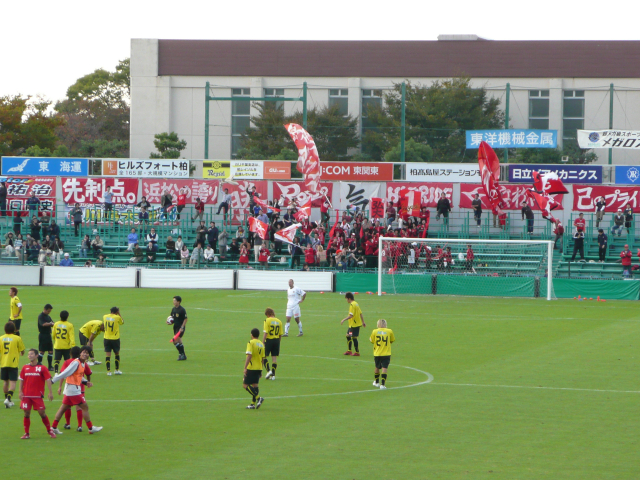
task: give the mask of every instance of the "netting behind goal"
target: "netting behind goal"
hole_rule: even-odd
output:
[[[416,239],[381,237],[379,248],[378,294],[416,294],[486,296],[499,296],[555,298],[552,279],[552,241],[429,239]]]

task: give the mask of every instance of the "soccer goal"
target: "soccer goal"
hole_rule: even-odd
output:
[[[378,294],[416,294],[521,297],[545,297],[550,300],[555,298],[553,287],[553,241],[448,239],[380,237],[378,259]]]

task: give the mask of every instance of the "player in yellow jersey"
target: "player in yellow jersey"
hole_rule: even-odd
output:
[[[341,325],[347,320],[349,326],[346,337],[348,344],[348,350],[343,354],[345,355],[360,356],[358,339],[360,327],[366,327],[363,315],[358,303],[354,301],[354,296],[352,292],[347,292],[345,297],[350,306],[348,316],[341,321]],[[355,350],[352,354],[352,343]]]
[[[3,382],[3,390],[5,397],[4,403],[6,408],[11,408],[14,404],[12,400],[18,378],[19,356],[24,355],[25,347],[23,341],[19,336],[15,335],[16,327],[14,323],[10,321],[4,327],[5,334],[0,339],[0,378]]]
[[[10,306],[10,316],[9,320],[13,322],[16,326],[16,330],[15,335],[20,336],[20,330],[22,318],[22,305],[18,297],[17,298],[18,290],[16,287],[11,287],[9,291],[9,296],[11,297]]]
[[[377,323],[377,328],[373,330],[370,337],[370,341],[373,345],[375,367],[374,372],[375,379],[373,386],[382,389],[386,389],[387,371],[390,363],[391,351],[391,344],[396,341],[393,331],[387,327],[387,322],[383,319],[379,319]],[[382,373],[380,376],[380,370]]]
[[[265,356],[262,363],[267,371],[266,379],[275,380],[275,374],[277,367],[277,360],[280,350],[280,342],[283,332],[283,328],[282,323],[279,319],[275,318],[275,313],[273,309],[267,308],[265,312],[266,317],[263,330],[263,342],[265,346]],[[270,369],[268,357],[271,355],[272,359],[272,364]]]
[[[247,345],[246,350],[246,359],[244,369],[243,387],[252,397],[252,403],[245,408],[250,409],[259,409],[264,400],[263,397],[259,397],[259,389],[258,385],[262,370],[262,362],[265,355],[265,351],[264,344],[259,339],[259,329],[255,328],[251,330],[251,339]]]
[[[120,325],[124,324],[119,308],[117,307],[112,307],[110,311],[111,313],[103,317],[104,327],[104,345],[106,360],[107,375],[111,376],[112,374],[110,370],[111,364],[111,356],[112,350],[115,355],[115,375],[121,375],[120,366]]]
[[[81,327],[79,331],[80,346],[87,346],[89,349],[90,360],[86,363],[91,366],[102,364],[100,362],[95,360],[93,346],[93,342],[105,328],[103,321],[99,320],[91,320]]]
[[[54,372],[58,374],[61,359],[68,360],[70,357],[70,349],[76,345],[75,340],[75,332],[74,327],[68,320],[69,312],[65,310],[60,312],[60,320],[54,324],[52,336],[53,336],[54,348]]]

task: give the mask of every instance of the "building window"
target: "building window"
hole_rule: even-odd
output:
[[[233,159],[240,148],[241,137],[250,126],[250,101],[244,100],[246,101],[232,101],[232,134],[231,153]],[[246,88],[234,88],[232,91],[232,97],[250,97],[250,89]]]
[[[362,125],[363,133],[367,128],[371,128],[374,126],[367,121],[367,111],[369,107],[382,107],[382,90],[378,90],[362,89]]]
[[[529,129],[549,129],[549,90],[529,90]]]
[[[563,93],[563,139],[577,139],[577,129],[584,129],[584,115],[585,107],[584,90],[565,90]]]
[[[280,89],[266,88],[268,89],[264,89],[264,97],[269,98],[271,98],[276,97],[274,98],[284,97],[284,89]],[[276,108],[277,109],[284,108],[284,101],[278,101],[274,102],[268,102],[270,103],[274,103]]]
[[[329,89],[329,107],[333,107],[337,105],[339,113],[343,116],[348,116],[348,89]]]

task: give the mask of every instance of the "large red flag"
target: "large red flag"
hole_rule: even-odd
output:
[[[340,211],[336,210],[336,220],[334,224],[329,233],[330,239],[332,239],[333,238],[335,234],[335,230],[339,222],[339,212]]]
[[[532,174],[534,180],[533,185],[536,191],[540,193],[545,193],[550,195],[559,194],[567,194],[569,193],[562,181],[558,176],[556,172],[548,172],[544,174],[534,171]]]
[[[268,236],[268,225],[265,223],[259,220],[255,217],[249,217],[249,228],[250,232],[256,233],[264,240],[266,240]]]
[[[551,214],[551,211],[561,206],[560,204],[547,194],[543,193],[538,193],[533,190],[527,190],[527,195],[534,200],[540,209],[543,217],[555,224],[556,220]]]
[[[384,199],[376,197],[372,197],[369,205],[370,209],[370,218],[373,220],[386,218],[386,203]]]
[[[502,200],[499,183],[500,170],[499,165],[499,159],[490,145],[483,141],[480,145],[478,154],[478,158],[480,174],[484,190],[492,209],[493,213],[498,215],[502,213],[501,206]]]
[[[286,243],[293,244],[293,240],[296,234],[297,230],[302,224],[297,223],[285,228],[275,232],[274,237],[276,239],[282,241]]]
[[[293,123],[284,125],[299,151],[299,155],[296,168],[299,172],[303,174],[306,187],[310,192],[315,193],[318,189],[321,175],[319,155],[314,141],[311,135],[307,132],[299,125]]]
[[[272,206],[269,206],[267,202],[263,200],[256,196],[254,196],[254,202],[262,208],[265,213],[266,213],[268,208],[275,212],[280,212],[281,210]]]
[[[311,212],[311,197],[310,197],[305,205],[299,207],[297,212],[294,215],[295,219],[300,222],[307,218],[310,218]]]

